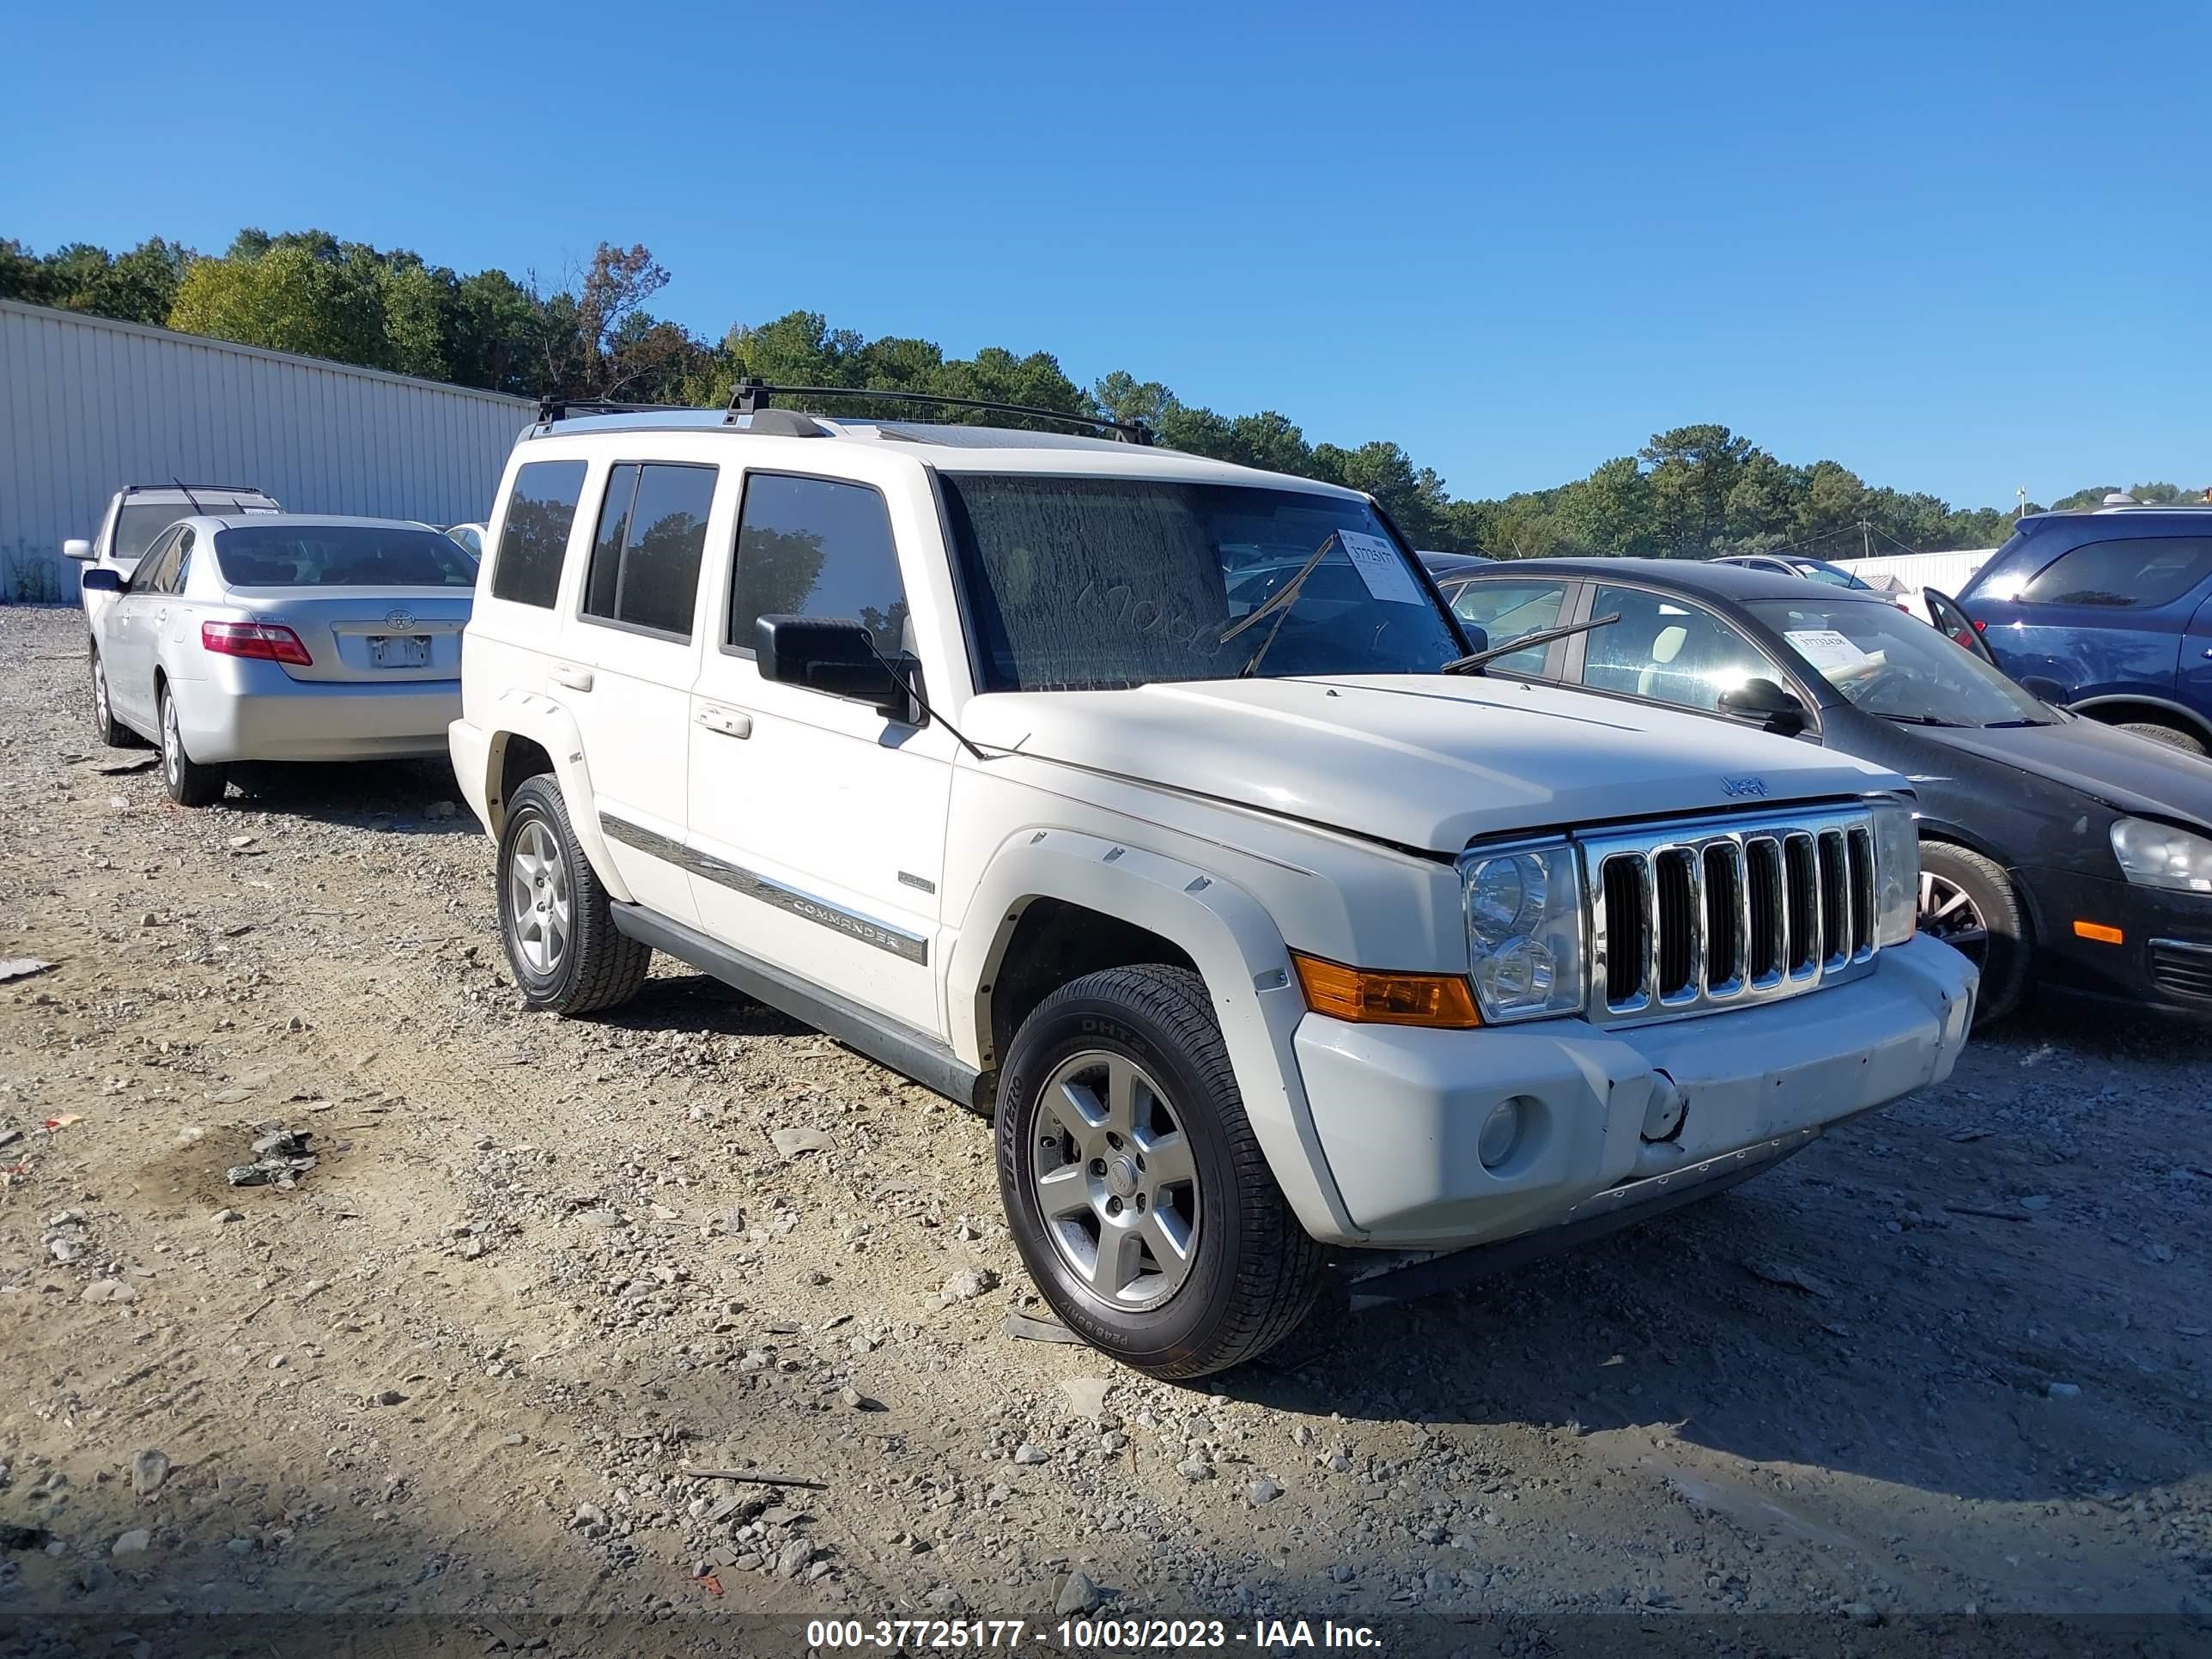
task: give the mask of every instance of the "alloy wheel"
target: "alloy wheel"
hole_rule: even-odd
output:
[[[1120,1312],[1144,1310],[1165,1303],[1182,1287],[1195,1259],[1200,1222],[1195,1161],[1181,1119],[1165,1092],[1143,1068],[1123,1054],[1093,1050],[1073,1056],[1054,1072],[1042,1090],[1031,1180],[1045,1228],[1057,1253],[1090,1297]]]
[[[96,654],[92,661],[92,673],[95,705],[94,712],[99,729],[104,735],[112,726],[108,690],[103,665]]]
[[[1980,910],[1962,886],[1936,873],[1923,869],[1920,876],[1919,930],[1959,951],[1978,965],[1985,957],[1989,937],[1986,921]]]
[[[164,767],[168,781],[173,790],[180,787],[185,757],[173,698],[164,695],[161,703],[161,741]]]
[[[511,854],[507,874],[510,910],[517,945],[525,961],[535,973],[550,975],[562,965],[572,933],[572,905],[568,869],[556,838],[545,823],[533,818],[520,832]]]

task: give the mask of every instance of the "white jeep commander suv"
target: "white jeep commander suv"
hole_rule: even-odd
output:
[[[663,950],[994,1120],[1000,1188],[1014,1238],[1040,1291],[1069,1326],[1114,1358],[1163,1378],[1195,1376],[1254,1357],[1294,1329],[1333,1280],[1370,1300],[1545,1239],[1567,1243],[1742,1177],[1848,1118],[1948,1075],[1966,1036],[1976,981],[1964,957],[1914,933],[1917,858],[1911,799],[1899,778],[1807,743],[1492,676],[1376,501],[1334,488],[1105,437],[799,415],[747,384],[731,410],[585,414],[549,404],[508,461],[465,647],[464,717],[450,728],[459,783],[492,837],[507,960],[528,1005],[576,1015],[623,1003]]]

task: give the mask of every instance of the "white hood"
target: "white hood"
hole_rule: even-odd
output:
[[[1170,683],[1113,691],[1000,693],[975,697],[963,713],[964,733],[980,744],[1227,801],[1424,850],[1455,854],[1476,836],[1654,816],[1676,816],[1905,787],[1895,775],[1801,740],[1779,738],[1721,720],[1508,680],[1436,674]]]

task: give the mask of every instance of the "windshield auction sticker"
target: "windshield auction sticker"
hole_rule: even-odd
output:
[[[1822,674],[1832,672],[1852,676],[1879,665],[1879,659],[1859,647],[1840,631],[1833,629],[1788,630],[1784,637]]]
[[[1381,537],[1348,530],[1340,530],[1337,537],[1373,599],[1384,602],[1420,605],[1426,599],[1393,544]]]

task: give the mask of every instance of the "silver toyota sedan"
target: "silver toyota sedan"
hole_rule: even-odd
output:
[[[127,580],[98,568],[86,572],[85,588],[116,594],[91,620],[94,716],[102,741],[120,746],[143,738],[161,748],[163,776],[171,797],[184,805],[209,805],[223,795],[228,763],[241,761],[327,761],[445,756],[447,724],[460,715],[460,654],[477,577],[476,562],[451,538],[421,524],[370,519],[262,514],[184,518],[162,532]]]

